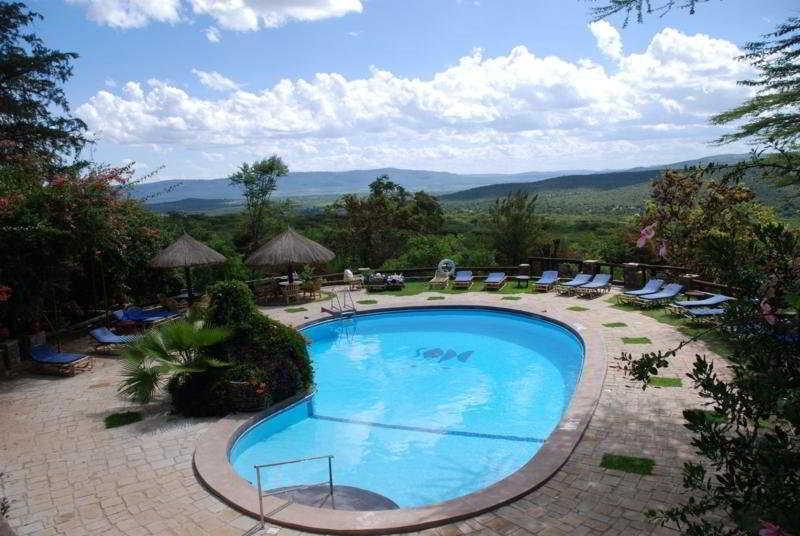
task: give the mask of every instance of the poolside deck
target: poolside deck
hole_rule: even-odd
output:
[[[114,357],[98,357],[94,370],[69,379],[27,375],[0,383],[0,472],[7,473],[0,488],[12,499],[9,522],[18,535],[149,535],[239,535],[256,524],[253,519],[238,513],[207,492],[195,478],[191,457],[198,439],[216,419],[186,419],[168,416],[164,405],[152,404],[144,421],[116,429],[104,429],[103,417],[132,407],[115,394],[122,364]],[[541,488],[507,506],[461,522],[423,531],[432,535],[574,535],[675,534],[647,523],[642,514],[646,509],[672,504],[682,497],[681,466],[692,454],[681,413],[687,407],[700,407],[700,399],[688,387],[641,390],[617,369],[615,359],[623,350],[633,352],[671,348],[685,338],[672,327],[640,313],[613,308],[606,297],[589,300],[545,294],[520,294],[520,300],[502,300],[507,295],[476,292],[445,296],[445,300],[427,301],[432,292],[411,296],[370,295],[378,304],[356,306],[361,310],[397,306],[424,305],[493,305],[544,314],[556,313],[603,335],[609,365],[601,398],[591,423],[568,462]],[[604,452],[646,457],[656,460],[654,473],[648,477],[599,468]],[[262,308],[265,313],[286,323],[300,324],[323,316],[317,303],[304,306],[308,311],[288,312],[285,306]],[[695,353],[712,354],[701,341],[685,346],[663,376],[681,377],[690,370]],[[297,531],[271,526],[260,534],[295,535]],[[624,344],[623,337],[649,337],[651,344]],[[76,349],[89,350],[88,341],[76,341]],[[626,327],[607,328],[602,324],[624,322]],[[354,293],[355,301],[367,299],[362,291]],[[577,305],[587,310],[569,310]]]

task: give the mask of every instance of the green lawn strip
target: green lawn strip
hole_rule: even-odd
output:
[[[505,300],[513,300],[511,301],[519,300],[522,298],[518,296],[504,296],[500,299]]]
[[[304,307],[289,307],[291,308],[286,308],[285,311],[289,313],[295,313],[307,311],[308,309]]]
[[[649,338],[645,337],[622,337],[623,343],[628,344],[650,344],[653,342]]]
[[[627,324],[623,322],[612,322],[608,323],[604,323],[603,326],[609,328],[616,328],[627,327]]]
[[[417,295],[423,292],[433,292],[443,294],[462,294],[470,292],[483,292],[483,281],[476,279],[470,289],[455,289],[450,286],[444,289],[439,288],[435,289],[430,289],[427,282],[421,281],[407,282],[403,288],[391,290],[372,291],[377,295],[412,296]],[[496,293],[505,295],[514,294],[520,294],[525,292],[530,289],[516,287],[516,283],[512,281],[506,284],[503,288],[498,291],[487,291],[485,292]]]
[[[648,385],[659,388],[664,387],[682,387],[682,380],[679,378],[663,377],[655,376],[651,376],[649,382],[648,380]]]
[[[692,417],[699,417],[704,419],[712,423],[724,423],[724,417],[716,412],[710,410],[696,409],[686,409],[683,413],[686,418],[690,420],[696,420]]]
[[[731,355],[731,349],[724,337],[719,331],[705,327],[698,327],[691,324],[685,318],[670,314],[663,308],[642,309],[632,305],[626,304],[617,304],[612,296],[606,300],[613,305],[612,307],[620,310],[632,312],[638,312],[654,319],[659,322],[673,326],[683,335],[689,338],[700,335],[699,340],[705,342],[709,350],[723,357],[727,357]]]
[[[600,466],[607,469],[615,470],[643,475],[651,475],[655,464],[654,460],[646,458],[632,457],[623,455],[607,454],[603,455]]]
[[[581,312],[590,310],[589,309],[589,308],[584,307],[580,306],[571,306],[567,308],[567,309],[571,311]]]
[[[104,420],[105,426],[107,428],[115,428],[141,421],[143,417],[141,413],[133,411],[131,412],[126,412],[116,413],[106,416]]]
[[[443,300],[446,298],[443,296],[431,296],[426,298],[428,299],[426,300],[431,301],[439,300]]]
[[[364,300],[360,300],[356,302],[357,304],[366,305],[373,305],[378,303],[378,301],[373,299],[366,299]]]

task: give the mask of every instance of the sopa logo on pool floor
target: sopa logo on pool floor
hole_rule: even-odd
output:
[[[424,347],[417,350],[415,357],[423,357],[432,360],[438,359],[439,363],[448,361],[454,358],[463,363],[467,362],[474,353],[473,349],[466,351],[460,353],[452,349],[444,350],[441,348],[426,348]]]

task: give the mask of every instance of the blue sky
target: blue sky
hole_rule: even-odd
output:
[[[157,178],[208,178],[228,175],[240,162],[278,152],[295,170],[364,168],[390,166],[468,172],[513,172],[545,169],[616,168],[686,159],[713,153],[743,151],[746,146],[712,147],[706,144],[722,131],[708,126],[707,117],[740,101],[749,94],[734,82],[753,73],[734,58],[742,44],[773,28],[776,23],[800,12],[795,0],[711,0],[691,16],[681,10],[622,28],[621,18],[590,27],[588,10],[592,3],[578,0],[120,0],[41,0],[28,3],[46,17],[37,27],[50,46],[80,53],[67,93],[75,112],[87,121],[98,141],[91,150],[95,159],[113,164],[135,160],[140,173],[163,167]]]

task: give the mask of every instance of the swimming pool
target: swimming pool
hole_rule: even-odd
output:
[[[305,328],[302,332],[310,338],[317,390],[313,398],[293,406],[256,424],[239,437],[228,454],[235,472],[252,483],[255,479],[254,465],[327,454],[334,455],[334,483],[356,487],[382,495],[404,508],[438,503],[480,490],[515,472],[532,458],[560,421],[580,377],[584,354],[582,342],[573,332],[553,322],[523,314],[479,308],[432,308],[357,315],[353,320],[324,321]],[[327,482],[327,462],[321,461],[282,467],[263,473],[265,489]]]

